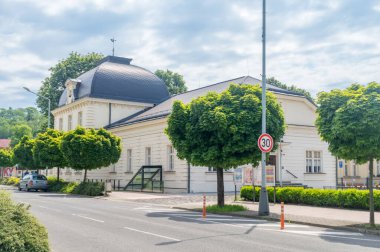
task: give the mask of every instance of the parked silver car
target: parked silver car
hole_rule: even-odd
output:
[[[42,190],[46,192],[48,188],[47,179],[44,175],[36,174],[27,174],[29,175],[25,175],[21,181],[20,179],[19,190],[20,191],[23,189],[27,190],[25,191],[36,190],[34,191]]]

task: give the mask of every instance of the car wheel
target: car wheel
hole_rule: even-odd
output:
[[[46,192],[49,190],[45,189],[42,191]]]
[[[18,187],[18,190],[21,191],[23,189],[20,187]]]

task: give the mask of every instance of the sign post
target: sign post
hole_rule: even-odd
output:
[[[258,146],[263,153],[267,153],[272,151],[271,150],[273,149],[273,139],[269,134],[265,133],[261,135],[260,136],[258,140]]]
[[[262,19],[263,24],[262,35],[262,134],[266,134],[266,61],[265,63],[266,57],[266,21],[265,17],[266,7],[266,0],[263,0]],[[266,152],[262,152],[262,161],[261,159],[262,167],[262,182],[260,194],[259,207],[259,215],[269,215],[269,209],[268,194],[266,188]],[[266,139],[263,143],[265,149],[267,144]],[[261,149],[260,145],[259,143],[259,148]],[[259,139],[260,140],[261,136]]]

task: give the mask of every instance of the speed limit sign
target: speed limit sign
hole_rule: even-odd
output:
[[[265,133],[261,135],[260,136],[258,140],[258,146],[262,152],[267,153],[271,151],[273,147],[273,138],[268,134]]]

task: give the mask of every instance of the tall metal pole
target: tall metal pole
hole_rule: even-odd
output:
[[[51,120],[50,116],[51,112],[51,101],[48,97],[48,128],[50,128],[50,124],[51,124],[50,120]]]
[[[114,49],[114,44],[116,40],[115,41],[114,37],[111,39],[109,40],[111,41],[113,45],[112,50],[112,56],[114,56],[114,51],[115,47]]]
[[[266,21],[265,17],[266,7],[266,0],[263,0],[262,24],[263,25],[262,32],[262,134],[266,133],[266,60],[266,43],[265,45],[266,39]],[[269,211],[268,194],[266,188],[266,153],[262,152],[262,179],[259,204],[259,215],[269,215]]]

